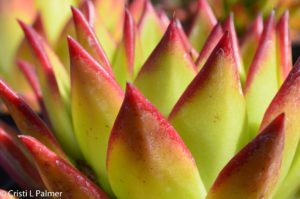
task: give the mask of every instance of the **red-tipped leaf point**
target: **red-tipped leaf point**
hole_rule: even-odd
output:
[[[38,115],[15,93],[3,82],[5,81],[0,80],[0,97],[3,101],[7,107],[16,124],[22,133],[30,135],[38,139],[58,154],[63,158],[67,159],[64,153],[50,130]]]
[[[38,101],[39,105],[39,107],[46,121],[50,124],[48,116],[45,105],[44,103],[41,89],[37,75],[33,65],[32,65],[26,61],[22,60],[17,60],[17,64],[29,83],[31,87],[34,92],[35,96]]]
[[[29,136],[20,136],[20,138],[27,148],[33,157],[38,168],[38,170],[48,190],[58,192],[62,192],[61,198],[65,198],[66,199],[70,198],[77,199],[87,198],[96,199],[108,199],[105,193],[101,190],[92,182],[88,178],[83,175],[77,170],[59,157],[35,139]]]
[[[285,140],[285,145],[283,158],[280,175],[279,184],[284,182],[284,179],[288,172],[293,161],[294,156],[296,152],[300,136],[300,127],[299,123],[300,113],[300,90],[298,89],[300,86],[300,59],[298,59],[289,75],[279,90],[267,109],[264,115],[263,120],[261,124],[260,129],[264,129],[276,116],[282,112],[284,112],[286,117]]]
[[[240,48],[237,35],[235,28],[234,22],[234,18],[233,13],[230,13],[230,14],[226,20],[225,21],[223,27],[224,31],[229,31],[230,35],[231,35],[231,39],[233,51],[233,55],[239,71],[241,77],[241,81],[244,82],[246,77],[246,74],[245,74],[243,61],[241,55]]]
[[[244,137],[243,132],[246,119],[245,114],[245,103],[243,94],[241,88],[237,66],[234,60],[230,36],[228,30],[223,36],[202,69],[190,84],[184,92],[170,113],[169,120],[183,139],[191,151],[195,159],[204,183],[207,189],[210,187],[218,173],[234,154],[242,141]],[[197,119],[195,121],[195,115],[197,115]],[[232,117],[233,114],[237,117]]]
[[[243,198],[247,199],[260,198],[267,198],[271,197],[273,190],[278,178],[281,161],[283,153],[285,132],[284,129],[284,121],[285,119],[284,114],[281,114],[252,141],[243,148],[225,167],[221,172],[210,191],[206,199],[228,198],[233,199]]]
[[[217,20],[213,13],[212,9],[211,8],[206,0],[198,0],[198,4],[197,11],[196,15],[194,17],[191,28],[189,32],[189,37],[192,44],[198,52],[201,50],[208,36],[213,28],[217,23]]]
[[[275,23],[275,15],[274,10],[268,18],[264,27],[264,29],[259,41],[258,47],[251,65],[250,66],[248,74],[245,85],[244,91],[247,104],[247,109],[248,121],[249,125],[250,137],[254,137],[258,133],[258,129],[261,122],[264,114],[269,104],[275,95],[278,89],[278,73],[276,59],[276,46]]]
[[[89,52],[94,59],[98,61],[103,68],[112,76],[113,76],[112,68],[106,55],[94,32],[82,13],[77,9],[73,7],[71,9],[72,11],[74,23],[76,31],[77,39],[82,46]]]
[[[292,66],[291,42],[289,24],[289,12],[287,9],[280,18],[278,22],[276,27],[277,39],[277,62],[279,75],[278,79],[279,81],[279,85],[281,85],[288,75],[291,70]]]
[[[141,69],[134,83],[139,89],[165,116],[169,114],[170,111],[186,87],[195,76],[196,74],[196,69],[194,64],[182,41],[175,18],[170,23],[168,28],[164,36]]]
[[[205,192],[194,161],[191,154],[175,130],[153,105],[149,103],[141,93],[131,85],[127,83],[125,98],[112,130],[110,137],[107,158],[107,166],[109,178],[112,188],[117,197],[127,199],[139,199],[142,195],[144,199],[154,198],[204,198]]]
[[[259,41],[262,34],[263,28],[263,19],[261,14],[259,14],[256,18],[252,25],[249,28],[243,37],[241,43],[241,51],[242,57],[244,61],[244,65],[246,73],[248,72],[250,65],[251,64],[258,46]]]
[[[209,35],[201,51],[200,52],[198,57],[196,61],[196,66],[199,68],[197,69],[202,69],[202,68],[216,46],[217,44],[220,40],[224,33],[224,32],[221,25],[217,23]]]
[[[101,186],[109,194],[113,195],[107,178],[106,165],[106,157],[108,141],[111,128],[119,110],[123,99],[123,92],[120,87],[107,71],[105,71],[75,40],[70,37],[68,39],[70,53],[71,71],[71,103],[73,123],[76,137],[82,152],[86,160],[95,172]]]
[[[132,75],[133,71],[134,64],[135,46],[135,25],[132,17],[129,11],[126,8],[125,12],[124,27],[124,33],[123,40],[124,38],[125,51],[127,59],[129,70]]]
[[[0,164],[3,169],[12,177],[14,181],[24,189],[34,190],[37,189],[43,189],[44,185],[39,175],[36,171],[36,168],[32,159],[30,155],[22,143],[18,140],[17,136],[17,132],[4,123],[0,122]]]
[[[126,9],[125,11],[123,31],[123,38],[115,54],[113,64],[114,73],[118,82],[124,89],[127,81],[132,82],[138,71],[142,65],[140,60],[142,59],[141,52],[141,48],[137,30],[130,12]]]

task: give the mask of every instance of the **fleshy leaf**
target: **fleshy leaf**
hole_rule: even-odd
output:
[[[235,28],[233,16],[233,13],[230,13],[230,14],[226,20],[225,21],[223,27],[224,31],[229,31],[230,35],[231,35],[231,39],[233,51],[233,55],[239,71],[241,82],[244,83],[245,81],[246,75],[244,69],[243,61],[241,55],[239,43],[237,35]]]
[[[256,51],[257,51],[258,43],[262,34],[263,28],[263,20],[261,15],[259,14],[253,23],[249,28],[245,34],[242,40],[241,45],[241,52],[244,63],[245,70],[247,73],[252,62]]]
[[[43,183],[40,177],[36,172],[36,168],[28,152],[21,142],[17,139],[17,132],[2,122],[0,122],[0,163],[1,166],[22,188],[27,189],[34,190],[39,189],[43,189],[44,187]]]
[[[67,42],[67,36],[71,35],[69,36],[75,37],[76,34],[75,29],[74,23],[72,18],[69,18],[62,30],[56,42],[55,43],[55,51],[66,68],[69,72],[69,64],[70,66],[69,60]],[[95,22],[95,9],[93,3],[89,0],[84,0],[86,1],[82,1],[81,6],[80,4],[79,8],[84,15],[86,19],[91,26],[93,26]]]
[[[169,117],[169,120],[191,151],[196,162],[206,188],[209,189],[219,172],[228,161],[233,156],[243,140],[245,135],[242,134],[245,125],[246,117],[245,103],[240,83],[236,64],[234,60],[230,38],[230,34],[226,32],[214,50],[206,63],[202,69],[184,92],[174,107]]]
[[[23,38],[20,43],[15,53],[14,63],[10,72],[10,74],[14,74],[12,79],[7,79],[9,84],[18,92],[22,92],[23,95],[27,95],[32,93],[32,90],[30,86],[20,71],[15,62],[19,59],[24,59],[29,61],[32,62],[34,61],[34,57],[30,51],[30,47],[25,38]],[[41,15],[38,13],[32,25],[32,28],[36,30],[45,40],[46,42],[47,38],[44,28],[44,26],[42,20]],[[38,110],[39,109],[35,110],[38,111]]]
[[[259,126],[262,120],[264,113],[272,99],[275,95],[278,89],[277,71],[276,52],[276,46],[275,25],[274,12],[272,12],[267,21],[260,39],[257,50],[255,54],[254,58],[249,70],[245,85],[245,95],[247,107],[247,113],[250,133],[250,137],[254,138],[258,130]]]
[[[285,113],[286,122],[285,129],[285,145],[282,164],[280,172],[280,177],[279,181],[278,186],[285,184],[288,186],[293,186],[293,184],[288,184],[284,179],[287,174],[292,163],[296,151],[300,136],[300,126],[299,122],[300,114],[300,93],[299,89],[300,85],[300,61],[299,58],[291,72],[272,101],[265,114],[260,128],[261,129],[265,128],[270,122],[274,118],[280,113],[283,112]]]
[[[162,112],[164,116],[167,116],[174,105],[186,87],[194,77],[196,74],[196,68],[190,56],[183,45],[181,37],[179,33],[176,21],[173,18],[164,36],[143,66],[136,79],[135,84],[144,95]]]
[[[38,139],[43,143],[54,151],[62,157],[62,158],[67,159],[64,153],[61,149],[55,138],[50,130],[38,115],[15,93],[0,79],[0,97],[7,107],[16,124],[21,132],[25,134],[30,135]]]
[[[199,199],[204,198],[205,190],[200,178],[196,165],[191,154],[175,130],[163,117],[153,105],[152,105],[141,95],[139,91],[129,84],[127,84],[125,98],[116,120],[109,140],[109,144],[107,160],[107,166],[109,178],[112,188],[117,197],[125,199],[154,198],[165,198],[180,199],[185,198],[194,199]]]
[[[196,62],[197,67],[201,70],[204,65],[214,49],[220,40],[224,33],[224,32],[220,24],[216,24],[215,26],[209,35],[206,41],[203,46],[202,50],[201,50],[197,59]]]
[[[70,84],[68,75],[65,69],[62,65],[59,60],[38,34],[30,27],[21,22],[19,22],[31,47],[33,52],[36,57],[37,61],[36,60],[37,67],[36,67],[40,85],[42,90],[42,93],[44,97],[44,101],[51,124],[54,130],[54,132],[58,140],[62,145],[63,149],[67,152],[67,154],[74,158],[81,158],[81,153],[77,142],[74,135],[70,110]]]
[[[285,79],[288,75],[292,67],[292,63],[291,42],[289,28],[289,12],[285,11],[279,20],[276,27],[277,45],[277,55],[278,73],[279,86],[283,83]]]
[[[179,20],[178,19],[174,19],[172,20],[176,20],[178,32],[179,33],[183,44],[186,50],[190,55],[192,59],[192,60],[196,60],[198,56],[198,53],[194,48],[190,42]],[[170,22],[168,19],[168,24],[170,24]]]
[[[163,35],[165,30],[163,25],[161,24],[160,20],[151,4],[150,0],[145,0],[145,2],[143,14],[140,21],[139,22],[138,27],[141,37],[142,49],[145,57],[148,57],[161,39]]]
[[[145,11],[146,1],[148,0],[133,0],[131,4],[129,5],[129,9],[136,24],[138,24],[141,19],[143,15],[144,9]]]
[[[95,34],[88,22],[85,18],[83,14],[77,9],[73,7],[71,7],[73,16],[77,39],[80,43],[96,61],[98,61],[101,66],[112,76],[113,76],[113,74],[111,66],[107,57],[101,45],[97,39]]]
[[[194,19],[193,24],[189,33],[189,37],[191,42],[195,49],[199,52],[202,48],[208,36],[213,28],[217,23],[217,20],[214,15],[213,12],[210,7],[206,0],[198,0],[198,5],[197,12]]]
[[[117,46],[116,42],[105,26],[103,21],[105,20],[103,19],[101,19],[101,17],[97,15],[95,20],[94,29],[98,39],[102,46],[110,62],[112,62],[114,57],[114,56]]]
[[[22,72],[29,83],[32,89],[39,104],[39,108],[41,111],[46,121],[50,124],[49,120],[45,106],[43,99],[42,92],[40,87],[39,82],[34,66],[26,61],[22,60],[17,60],[17,64]]]
[[[121,39],[122,31],[123,15],[124,15],[126,0],[93,0],[94,6],[95,4],[96,11],[103,20],[103,22],[105,26],[112,35],[117,42]]]
[[[224,168],[219,175],[212,188],[208,194],[207,199],[217,199],[224,198],[237,199],[241,197],[245,199],[264,198],[270,198],[274,189],[274,186],[277,181],[282,157],[284,144],[284,115],[281,114],[265,129],[252,141],[243,148]]]
[[[87,161],[96,173],[101,185],[106,192],[111,192],[106,173],[106,156],[109,134],[122,102],[123,98],[123,92],[119,86],[111,76],[74,40],[70,37],[68,38],[71,64],[71,84],[72,94],[71,98],[72,104],[72,114],[74,122],[74,127],[77,138],[83,154]]]
[[[20,138],[30,152],[34,159],[39,172],[48,190],[56,192],[62,192],[60,198],[65,199],[70,199],[68,198],[77,199],[89,198],[94,199],[108,199],[105,193],[101,190],[86,177],[73,167],[35,139],[29,136],[21,136]]]
[[[124,28],[123,39],[120,44],[114,58],[113,67],[116,78],[121,87],[124,88],[127,81],[133,81],[134,77],[136,76],[142,65],[144,60],[143,60],[140,40],[139,33],[136,28],[132,17],[129,11],[127,10],[125,11]]]

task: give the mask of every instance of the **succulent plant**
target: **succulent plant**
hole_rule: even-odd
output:
[[[199,0],[199,9],[204,9],[195,18],[189,37],[175,16],[170,20],[162,9],[155,9],[148,0],[133,0],[126,9],[124,0],[98,0],[90,1],[80,2],[78,8],[71,7],[72,16],[65,26],[55,45],[48,40],[43,21],[43,15],[38,15],[32,25],[28,25],[20,19],[19,24],[24,33],[24,38],[20,43],[16,56],[17,64],[27,80],[35,96],[33,102],[39,107],[35,108],[9,86],[4,80],[0,80],[0,97],[18,127],[18,131],[4,123],[0,122],[0,164],[24,190],[30,190],[40,194],[42,189],[54,193],[62,193],[61,198],[108,198],[131,199],[163,198],[182,199],[266,198],[285,199],[296,197],[300,184],[300,154],[299,149],[300,127],[298,120],[300,113],[300,59],[292,68],[288,10],[276,22],[275,11],[271,11],[265,21],[258,15],[240,42],[236,33],[233,15],[229,15],[223,23],[217,21],[207,1]],[[9,198],[20,195],[12,196],[1,190],[0,194]],[[110,12],[113,7],[117,12]]]

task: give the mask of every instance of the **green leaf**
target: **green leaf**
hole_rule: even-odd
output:
[[[231,38],[228,32],[226,32],[212,53],[205,65],[192,82],[187,88],[174,107],[168,119],[180,135],[191,151],[194,157],[206,188],[209,189],[216,177],[220,171],[235,153],[237,149],[241,145],[244,140],[246,135],[242,135],[246,122],[246,114],[244,97],[242,93],[237,67],[233,55],[233,50],[231,44]]]
[[[107,162],[108,175],[114,192],[118,198],[127,199],[148,199],[153,198],[176,199],[188,198],[191,199],[203,199],[205,195],[205,190],[200,178],[195,162],[191,154],[173,127],[168,122],[158,111],[158,110],[143,97],[139,91],[129,84],[127,84],[126,92],[124,101],[115,123],[110,137],[109,144]]]
[[[263,28],[263,20],[261,15],[259,14],[253,23],[249,28],[245,34],[242,40],[241,45],[241,53],[244,63],[245,71],[248,73],[249,68],[253,60],[253,59],[258,47],[258,42],[260,39],[262,34]]]
[[[207,199],[219,199],[224,198],[237,199],[244,198],[242,199],[267,198],[271,198],[271,196],[278,178],[278,173],[283,153],[284,141],[284,114],[280,114],[267,128],[264,129],[262,133],[258,134],[256,138],[248,144],[234,157],[231,160],[221,172],[218,177],[213,186],[208,194]]]
[[[291,166],[293,171],[290,171],[293,175],[297,176],[300,174],[295,172],[294,166],[299,165],[297,162],[299,158],[299,154],[295,155],[299,141],[300,137],[300,126],[299,122],[300,114],[300,93],[299,89],[300,85],[300,72],[299,74],[300,66],[300,60],[298,60],[287,78],[274,98],[266,111],[260,129],[265,128],[276,116],[284,111],[286,120],[285,125],[285,144],[283,158],[281,165],[279,182],[277,188],[284,186],[277,191],[278,194],[285,194],[286,191],[281,189],[287,186],[291,188],[287,189],[287,194],[295,186],[293,180],[286,181],[285,178],[288,173]],[[290,178],[294,177],[287,177]]]
[[[59,60],[54,53],[50,48],[43,40],[32,28],[21,22],[20,24],[30,45],[32,51],[36,58],[37,71],[45,104],[50,121],[53,128],[54,132],[66,153],[72,157],[76,159],[81,158],[81,153],[73,132],[72,120],[70,110],[70,86],[69,77],[65,69],[62,65]]]
[[[183,44],[176,21],[174,19],[170,24],[164,36],[141,69],[134,83],[145,96],[161,111],[164,116],[167,116],[174,105],[186,87],[194,77],[196,74],[196,68],[189,54]]]
[[[259,44],[252,63],[250,67],[248,75],[246,80],[244,93],[245,93],[246,102],[247,106],[247,113],[251,138],[255,137],[258,131],[259,126],[262,120],[264,114],[268,106],[275,95],[278,89],[277,69],[276,54],[276,39],[275,32],[274,11],[269,17],[264,28],[262,35],[260,39]]]
[[[141,37],[142,49],[145,57],[148,57],[161,39],[165,30],[164,27],[156,13],[149,0],[146,0],[145,2],[143,14],[139,22],[138,27]]]
[[[189,37],[191,42],[195,49],[199,52],[202,48],[206,40],[214,26],[217,24],[217,20],[214,15],[213,12],[210,7],[206,0],[198,0],[198,3],[197,12],[193,20],[193,24],[189,33]]]
[[[70,53],[71,67],[71,78],[72,90],[71,94],[72,110],[72,114],[74,122],[74,127],[77,139],[85,159],[95,172],[101,185],[105,191],[111,195],[113,195],[107,178],[106,167],[106,157],[108,141],[111,129],[123,100],[123,92],[119,86],[111,76],[74,40],[70,36],[68,39]]]
[[[60,198],[64,198],[81,199],[85,198],[94,199],[108,199],[105,193],[96,185],[83,175],[76,169],[60,158],[54,153],[35,139],[29,136],[20,136],[21,141],[23,142],[34,159],[39,173],[42,177],[43,181],[45,185],[49,191],[57,193],[61,192]]]

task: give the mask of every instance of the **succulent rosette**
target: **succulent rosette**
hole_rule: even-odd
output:
[[[171,198],[206,199],[263,198],[285,199],[295,198],[300,187],[300,153],[299,149],[300,127],[300,60],[292,67],[289,25],[289,12],[285,11],[278,20],[275,16],[275,11],[270,11],[265,21],[259,14],[239,41],[235,28],[234,17],[231,13],[224,22],[218,22],[206,0],[199,0],[198,11],[188,35],[175,17],[170,19],[162,9],[157,9],[147,0],[134,0],[125,8],[126,0],[86,0],[71,9],[72,16],[66,23],[56,42],[49,42],[43,19],[43,12],[30,26],[19,19],[19,24],[24,34],[16,55],[16,62],[31,87],[40,114],[9,86],[4,80],[0,80],[0,97],[14,120],[18,130],[12,128],[4,123],[0,122],[0,164],[24,190],[43,190],[62,193],[61,198],[115,198],[124,199]],[[7,199],[15,197],[1,190]]]

